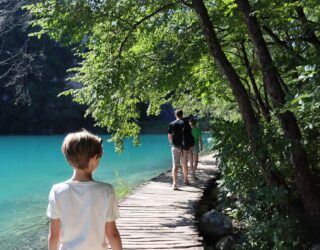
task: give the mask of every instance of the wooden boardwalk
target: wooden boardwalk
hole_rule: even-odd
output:
[[[207,156],[201,157],[197,172],[198,180],[194,181],[190,181],[190,186],[179,185],[182,184],[181,170],[179,170],[178,185],[179,190],[173,191],[171,187],[172,180],[170,171],[157,177],[133,190],[131,194],[123,200],[119,202],[120,214],[120,219],[116,222],[121,235],[124,249],[190,249],[199,250],[203,249],[202,244],[202,238],[198,235],[198,231],[195,222],[195,205],[202,195],[204,186],[208,180],[214,176],[216,169],[212,155]]]

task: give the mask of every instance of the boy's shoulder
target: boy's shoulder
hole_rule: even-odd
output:
[[[94,181],[94,183],[97,187],[98,186],[102,188],[106,188],[112,190],[113,190],[113,186],[109,183],[97,181]]]
[[[68,181],[64,181],[66,182],[62,182],[54,184],[53,185],[51,189],[51,191],[57,192],[61,192],[70,188],[70,185],[68,185]]]
[[[52,186],[52,190],[60,192],[59,191],[69,190],[68,189],[72,188],[72,186],[82,186],[89,187],[100,188],[109,190],[113,190],[113,186],[111,184],[104,182],[97,181],[83,182],[76,182],[68,180],[66,181],[55,184]]]

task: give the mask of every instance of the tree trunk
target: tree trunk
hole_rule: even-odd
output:
[[[296,119],[292,112],[286,111],[287,112],[277,114],[286,137],[290,140],[291,146],[291,152],[296,182],[297,187],[305,207],[309,214],[319,221],[320,221],[320,200],[309,167],[309,163],[307,154],[301,143],[301,133]],[[247,26],[249,35],[253,43],[259,59],[262,69],[263,76],[267,91],[275,108],[281,108],[285,103],[285,95],[281,85],[281,81],[279,73],[273,63],[271,56],[261,32],[260,26],[256,18],[251,12],[248,0],[236,0],[238,6],[240,11],[243,15]]]
[[[270,165],[267,165],[268,154],[263,145],[260,133],[259,123],[256,117],[249,98],[248,94],[235,70],[227,58],[221,47],[206,8],[202,0],[192,0],[193,6],[197,14],[206,38],[209,50],[220,70],[227,79],[234,95],[238,103],[240,110],[250,142],[254,154],[258,160],[260,168],[267,180],[266,181],[269,186],[275,184],[279,186],[281,185],[281,179],[276,173],[276,172],[270,169]]]
[[[263,101],[260,93],[257,86],[254,76],[250,67],[250,65],[246,50],[244,43],[245,42],[241,42],[241,51],[243,55],[243,62],[247,72],[247,74],[249,77],[256,97],[259,104],[260,109],[262,113],[268,122],[270,122],[271,118],[270,117],[270,113],[268,108],[264,102]]]

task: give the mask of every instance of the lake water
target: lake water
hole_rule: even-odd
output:
[[[71,176],[72,170],[65,161],[60,149],[64,136],[0,136],[0,191],[0,250],[46,249],[48,220],[45,215],[48,194],[52,184],[66,180]],[[94,174],[94,178],[114,185],[118,193],[131,187],[135,186],[171,168],[171,157],[166,135],[141,135],[141,147],[135,147],[128,140],[125,144],[125,151],[120,155],[114,152],[113,144],[106,143],[108,136],[102,136],[104,140],[104,154],[98,169]]]

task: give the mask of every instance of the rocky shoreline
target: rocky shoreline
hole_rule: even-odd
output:
[[[217,182],[220,178],[220,174],[221,173],[217,172],[214,178],[210,179],[207,183],[202,196],[198,203],[196,207],[196,212],[195,216],[197,223],[199,233],[203,238],[203,246],[204,250],[231,250],[235,248],[233,231],[232,222],[231,218],[216,209],[219,205],[218,198],[219,191]]]

